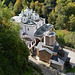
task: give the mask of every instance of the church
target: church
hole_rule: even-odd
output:
[[[15,16],[11,18],[12,20],[17,22],[19,23],[21,27],[20,32],[20,36],[24,41],[25,39],[26,44],[30,50],[32,54],[33,54],[39,58],[39,60],[41,60],[50,64],[51,65],[55,68],[61,70],[59,71],[63,71],[65,62],[68,58],[69,60],[67,61],[70,61],[70,57],[69,59],[68,54],[66,51],[64,51],[56,40],[56,33],[54,31],[54,26],[51,24],[46,24],[45,22],[45,18],[40,17],[39,14],[38,14],[34,11],[32,10],[34,9],[30,9],[27,7],[24,11],[20,11],[22,12],[18,15],[20,16]]]

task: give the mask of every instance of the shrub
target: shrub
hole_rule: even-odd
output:
[[[75,32],[69,32],[65,30],[57,30],[55,31],[57,36],[56,38],[59,43],[63,45],[66,45],[67,46],[75,49]]]

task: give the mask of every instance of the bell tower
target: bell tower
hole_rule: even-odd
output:
[[[51,45],[55,45],[56,39],[56,33],[52,31],[50,32],[48,32],[44,37],[44,44],[50,46]]]

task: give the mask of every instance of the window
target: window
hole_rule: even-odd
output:
[[[32,41],[32,46],[34,44]]]
[[[29,47],[31,47],[31,44],[29,44]]]
[[[36,17],[35,18],[36,20]]]
[[[28,30],[29,32],[29,27]]]
[[[25,19],[24,20],[25,22]]]

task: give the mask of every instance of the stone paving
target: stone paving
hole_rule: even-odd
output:
[[[43,75],[75,75],[75,73],[70,73],[64,74],[60,72],[59,72],[51,67],[50,68],[50,64],[44,62],[39,60],[34,59],[33,57],[29,56],[29,61],[31,61],[40,66],[41,70],[42,68]],[[63,49],[69,53],[68,57],[69,56],[71,58],[70,61],[72,65],[72,67],[75,66],[75,52],[71,51],[67,49]]]
[[[65,75],[75,75],[75,73],[68,73]]]
[[[75,52],[71,51],[67,49],[63,49],[69,53],[68,57],[72,58],[70,60],[70,64],[71,62],[72,67],[75,66]]]
[[[38,67],[39,65],[42,71],[43,75],[66,75],[62,73],[57,71],[58,70],[52,68],[52,66],[51,68],[49,64],[39,60],[34,59],[33,57],[29,56],[29,60],[31,63],[31,61],[38,65]]]

